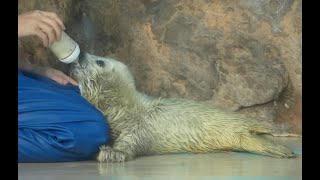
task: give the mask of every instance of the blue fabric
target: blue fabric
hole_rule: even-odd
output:
[[[99,149],[100,145],[108,143],[110,139],[109,128],[106,120],[100,111],[99,111],[82,97],[78,87],[70,85],[65,86],[57,84],[56,82],[47,78],[36,75],[23,72],[18,69],[18,162],[61,162],[87,160],[92,159]]]

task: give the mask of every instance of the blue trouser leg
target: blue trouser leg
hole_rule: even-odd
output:
[[[99,149],[100,145],[109,143],[109,130],[107,122],[103,115],[80,95],[78,87],[72,86],[62,86],[46,78],[35,75],[24,73],[18,71],[18,162],[57,162],[70,161],[87,160],[92,159]]]

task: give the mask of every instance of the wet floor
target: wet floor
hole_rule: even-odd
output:
[[[84,180],[137,180],[156,180],[160,179],[169,180],[187,180],[191,179],[198,180],[302,180],[302,138],[277,138],[282,142],[292,148],[293,151],[299,155],[295,158],[289,159],[281,159],[255,155],[246,153],[221,153],[199,154],[182,154],[141,157],[131,161],[123,163],[97,163],[93,161],[65,163],[22,163],[18,164],[18,177],[22,180]]]

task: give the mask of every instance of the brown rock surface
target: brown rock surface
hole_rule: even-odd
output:
[[[302,0],[118,0],[114,1],[104,0],[61,0],[57,1],[51,0],[46,1],[38,0],[21,0],[19,4],[19,13],[37,9],[57,12],[63,19],[67,28],[66,32],[77,41],[82,51],[102,56],[111,56],[127,64],[135,77],[138,90],[154,96],[171,97],[181,97],[201,101],[241,112],[249,116],[273,125],[276,132],[293,133],[301,133],[302,110],[301,87],[302,64],[301,45],[301,26],[302,22],[301,4]],[[25,38],[20,41],[19,46],[23,57],[35,63],[53,66],[65,71],[67,66],[57,61],[50,51],[42,47],[41,43],[35,38]]]

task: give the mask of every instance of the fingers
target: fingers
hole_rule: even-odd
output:
[[[54,31],[51,26],[46,23],[42,22],[40,22],[39,21],[38,26],[46,35],[48,39],[48,44],[46,45],[51,45],[56,39]]]
[[[64,74],[63,72],[59,71],[58,70],[57,74],[61,80],[61,82],[65,85],[69,83],[73,85],[78,86],[78,83],[70,77]]]
[[[70,77],[66,75],[61,71],[51,68],[46,68],[45,76],[59,83],[60,84],[64,85],[71,84],[75,86],[76,86],[80,85],[74,80]]]
[[[44,15],[41,19],[41,23],[39,24],[46,24],[49,28],[50,26],[50,31],[47,32],[49,35],[54,37],[53,41],[58,40],[60,40],[62,29],[58,23],[54,20],[49,17],[45,16]]]
[[[18,17],[18,19],[20,23],[18,27],[19,32],[21,32],[17,34],[21,36],[32,34],[36,35],[44,42],[45,42],[43,35],[38,29],[41,29],[43,33],[45,33],[47,37],[48,41],[48,43],[44,43],[46,47],[50,46],[54,41],[59,40],[60,40],[61,36],[63,30],[65,30],[65,27],[62,21],[55,13],[36,10],[29,13],[26,13]],[[21,26],[25,27],[19,29],[20,25]]]
[[[53,80],[62,85],[67,85],[68,83],[65,79],[61,79],[56,77],[56,78],[53,79]]]
[[[66,29],[63,22],[57,15],[57,14],[50,12],[44,12],[45,15],[51,18],[56,22],[58,23],[61,29],[65,30]]]
[[[49,36],[49,40],[50,46],[54,41],[59,40],[60,40],[62,31],[65,30],[65,27],[62,21],[55,13],[39,11],[35,11],[36,15],[40,20],[39,26],[41,26],[41,28],[45,28],[44,30],[47,34]],[[55,38],[50,38],[53,37]],[[45,24],[47,25],[44,25]]]
[[[45,34],[40,28],[39,28],[35,29],[35,31],[36,35],[40,38],[44,46],[47,47],[49,44],[49,40],[47,34],[46,36],[46,32]]]
[[[65,77],[68,82],[69,83],[73,85],[78,86],[79,85],[78,82],[77,82],[70,77],[65,75],[67,77]]]

